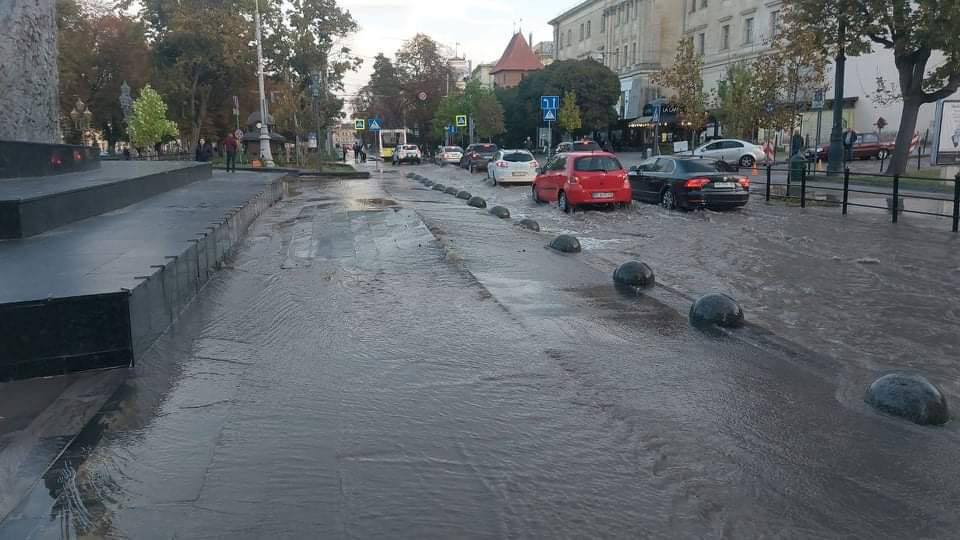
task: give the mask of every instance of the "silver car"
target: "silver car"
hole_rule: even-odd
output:
[[[438,165],[453,164],[459,165],[460,162],[463,156],[463,149],[458,146],[445,146],[439,148],[436,157],[436,162]]]

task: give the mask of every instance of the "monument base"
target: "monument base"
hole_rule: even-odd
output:
[[[95,147],[0,140],[0,179],[9,178],[47,176],[82,171],[89,171],[100,167],[100,149]]]

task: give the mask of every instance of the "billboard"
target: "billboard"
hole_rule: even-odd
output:
[[[937,135],[934,150],[934,156],[935,164],[939,165],[960,164],[960,100],[945,100],[939,105],[935,121]]]

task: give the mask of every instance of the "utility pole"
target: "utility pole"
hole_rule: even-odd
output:
[[[262,50],[261,27],[259,8],[259,0],[256,0],[255,5],[256,9],[255,16],[258,71],[258,79],[261,123],[260,132],[260,156],[264,166],[270,168],[275,167],[270,146],[270,137],[268,123],[269,116],[265,94]]]
[[[835,64],[835,80],[834,85],[835,93],[833,105],[833,122],[830,140],[828,174],[836,175],[841,173],[844,165],[842,140],[843,132],[843,111],[845,64],[845,39],[847,19],[846,14],[846,0],[840,0],[838,18],[838,52]]]

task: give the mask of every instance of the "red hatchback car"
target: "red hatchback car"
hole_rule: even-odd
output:
[[[559,154],[550,159],[540,170],[532,185],[533,199],[537,202],[557,202],[561,210],[572,213],[577,206],[603,204],[630,206],[632,199],[632,192],[627,172],[613,154],[602,152],[573,152]]]

